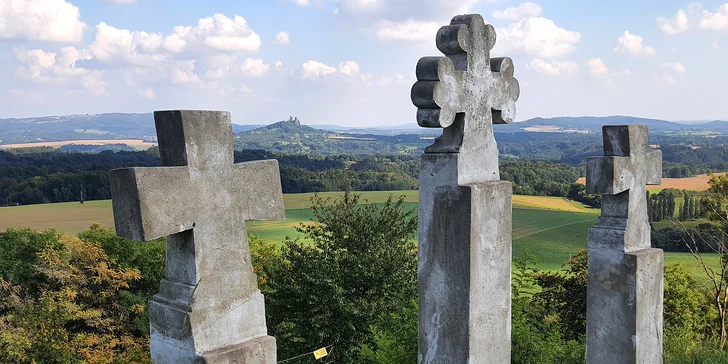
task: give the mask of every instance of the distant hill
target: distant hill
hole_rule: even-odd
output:
[[[0,144],[31,143],[35,142],[77,140],[106,139],[142,139],[156,141],[156,132],[150,114],[131,114],[113,113],[111,114],[54,116],[14,119],[0,119]]]
[[[291,117],[287,120],[281,121],[262,127],[235,134],[235,149],[255,149],[293,153],[336,154],[364,154],[387,153],[400,153],[416,149],[426,144],[426,140],[419,135],[402,135],[392,136],[372,134],[356,134],[340,133],[318,129],[302,124],[298,118]]]
[[[384,146],[376,143],[405,144],[393,149],[399,152],[403,148],[419,147],[423,140],[428,140],[442,132],[439,128],[421,128],[414,122],[388,126],[366,127],[347,127],[332,125],[304,125],[296,117],[268,125],[245,125],[233,124],[233,130],[236,135],[236,146],[292,152],[327,151],[361,151],[357,148],[379,148]],[[108,114],[55,116],[15,119],[0,119],[0,145],[24,143],[77,140],[105,140],[138,139],[157,141],[152,113],[139,114],[110,113]],[[612,124],[647,124],[652,134],[677,135],[698,135],[707,136],[728,134],[728,121],[714,121],[698,123],[678,123],[655,119],[638,118],[626,116],[592,117],[574,117],[536,118],[507,125],[496,125],[495,133],[566,133],[599,134],[603,125]]]
[[[500,125],[496,127],[496,132],[537,131],[541,127],[547,127],[549,126],[557,128],[562,132],[601,132],[602,126],[607,125],[640,124],[647,124],[651,132],[673,132],[700,128],[700,125],[688,125],[680,124],[663,120],[640,118],[625,116],[610,116],[608,117],[566,117],[544,118],[534,118],[522,122],[505,125]]]
[[[137,114],[133,113],[108,113],[104,114],[85,114],[61,116],[52,116],[25,118],[0,119],[0,144],[11,144],[45,142],[76,140],[105,140],[142,139],[148,141],[156,141],[156,132],[152,113]],[[243,125],[233,124],[233,132],[242,132],[260,127],[263,125]]]

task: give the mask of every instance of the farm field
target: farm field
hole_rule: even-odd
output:
[[[685,190],[703,191],[709,188],[708,182],[711,178],[711,174],[702,174],[693,177],[685,178],[662,178],[662,185],[657,185],[647,186],[648,190],[657,191],[668,188],[672,188],[676,189]],[[577,183],[585,184],[585,177],[577,179]],[[722,173],[713,173],[719,175],[727,174],[724,172]]]
[[[76,140],[64,141],[27,143],[13,144],[6,144],[0,145],[0,149],[22,148],[39,147],[48,147],[59,148],[66,145],[76,144],[79,145],[97,145],[120,144],[125,144],[135,149],[144,150],[148,149],[157,145],[157,143],[148,142],[141,140],[131,139],[129,140]]]
[[[564,261],[580,250],[586,248],[588,229],[595,223],[599,210],[585,207],[581,204],[559,198],[515,195],[513,199],[513,256],[521,256],[526,249],[536,257],[542,270],[559,270]],[[96,223],[113,228],[113,218],[110,200],[105,201],[89,201],[83,204],[77,203],[50,204],[0,208],[0,231],[9,227],[22,228],[27,227],[37,230],[54,228],[67,233],[76,233]],[[247,225],[249,233],[262,239],[281,243],[288,237],[294,238],[299,236],[295,229],[300,223],[310,221],[313,216],[310,210],[310,198],[315,194],[288,194],[283,196],[286,209],[286,219],[281,221],[250,221]],[[361,199],[371,203],[382,203],[391,195],[396,196],[405,195],[406,208],[417,209],[418,191],[379,191],[377,192],[360,192]],[[693,272],[702,275],[699,267],[694,264],[692,255],[680,253],[666,253],[666,263],[675,263],[683,260]],[[322,198],[334,198],[340,196],[340,192],[318,193]]]

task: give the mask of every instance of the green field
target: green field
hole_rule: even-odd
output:
[[[513,196],[513,255],[518,256],[526,249],[538,259],[540,268],[550,270],[560,269],[562,262],[586,246],[588,229],[595,223],[599,210],[588,208],[579,203],[555,197]],[[0,230],[12,227],[19,228],[27,227],[37,230],[53,228],[68,233],[76,233],[96,223],[113,228],[113,219],[110,201],[90,201],[83,204],[75,203],[50,204],[0,208]],[[311,221],[310,198],[315,194],[288,194],[283,196],[286,209],[286,219],[281,221],[252,221],[247,224],[249,233],[268,241],[282,242],[288,237],[294,238],[299,236],[294,227],[303,222]],[[396,197],[404,194],[407,208],[416,209],[419,196],[417,191],[394,191],[390,192],[361,192],[361,198],[370,203],[383,203],[391,194]],[[685,262],[691,270],[702,275],[702,273],[689,254],[679,253],[666,253],[666,263]],[[341,195],[341,192],[319,193],[323,198],[334,198]]]

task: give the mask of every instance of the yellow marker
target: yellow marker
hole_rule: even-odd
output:
[[[316,360],[320,359],[327,356],[328,354],[327,350],[326,348],[322,348],[317,350],[313,353]]]

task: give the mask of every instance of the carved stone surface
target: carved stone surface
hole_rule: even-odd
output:
[[[489,53],[495,43],[495,30],[478,15],[464,15],[453,18],[451,24],[441,28],[437,35],[437,47],[448,57],[425,57],[418,62],[416,72],[418,81],[412,88],[412,101],[418,107],[417,118],[420,127],[444,127],[442,136],[424,152],[420,177],[418,284],[419,288],[419,363],[510,363],[511,246],[512,240],[511,183],[500,180],[498,169],[498,152],[493,133],[493,124],[510,123],[515,115],[515,103],[519,95],[518,81],[513,77],[513,64],[509,58],[491,58]]]
[[[587,192],[591,194],[602,194],[602,213],[596,225],[589,230],[589,248],[587,300],[587,364],[604,363],[625,364],[629,363],[652,364],[662,363],[663,327],[663,279],[664,263],[662,250],[650,248],[650,228],[647,212],[646,184],[661,184],[662,166],[662,151],[648,149],[648,127],[643,125],[603,126],[604,157],[589,158],[587,162]]]
[[[234,164],[232,129],[229,113],[206,111],[155,111],[155,119],[163,167],[122,169],[112,171],[110,176],[116,230],[119,235],[142,241],[167,236],[167,275],[160,285],[160,291],[149,303],[152,360],[156,363],[276,363],[275,339],[267,335],[263,297],[258,289],[250,258],[245,221],[283,219],[285,214],[278,165],[275,160]]]
[[[510,58],[490,58],[490,51],[496,43],[496,34],[492,25],[485,24],[481,15],[459,15],[452,19],[451,25],[442,27],[437,34],[437,48],[448,57],[424,57],[417,63],[416,74],[418,80],[412,88],[412,101],[418,107],[417,120],[421,127],[445,127],[444,135],[426,152],[459,152],[461,164],[458,173],[460,185],[499,180],[498,163],[498,152],[493,133],[493,124],[511,123],[515,117],[515,105],[520,93],[519,83],[514,77],[514,67]]]

